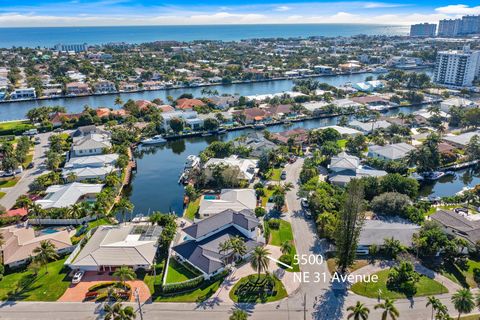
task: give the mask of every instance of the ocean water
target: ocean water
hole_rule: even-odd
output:
[[[22,28],[0,28],[0,48],[21,47],[53,47],[56,43],[72,44],[85,43],[94,45],[113,42],[140,43],[162,40],[190,41],[195,40],[216,40],[231,41],[256,38],[327,36],[349,36],[361,34],[372,35],[408,35],[408,26],[384,25],[349,24],[263,24],[261,25],[212,25],[190,26],[130,26],[108,27],[68,27]]]

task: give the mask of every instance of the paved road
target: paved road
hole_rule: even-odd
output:
[[[48,137],[53,133],[42,133],[42,134],[35,135],[40,138],[40,143],[34,146],[34,153],[33,158],[34,168],[25,170],[21,175],[20,181],[13,187],[1,189],[4,192],[7,194],[0,200],[0,204],[8,210],[14,205],[17,198],[21,195],[26,194],[29,189],[29,185],[39,176],[47,172],[45,164],[45,154],[48,150]]]

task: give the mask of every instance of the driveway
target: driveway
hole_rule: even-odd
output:
[[[110,281],[117,281],[117,278],[107,275],[98,275],[97,272],[86,272],[81,282],[75,285],[71,284],[69,288],[66,291],[57,301],[62,302],[82,302],[89,288],[97,284]],[[149,300],[151,296],[148,286],[141,280],[135,280],[133,281],[127,281],[125,282],[131,286],[133,293],[138,287],[139,291],[140,301],[145,302]],[[132,293],[131,302],[136,301],[134,296]]]
[[[29,185],[39,176],[47,173],[45,162],[46,158],[45,155],[48,150],[49,143],[48,138],[53,133],[49,132],[50,133],[42,133],[35,136],[40,138],[40,144],[34,145],[33,158],[32,163],[33,161],[34,167],[31,169],[27,169],[20,175],[20,179],[15,186],[8,188],[2,188],[1,191],[6,193],[4,197],[0,199],[0,203],[7,211],[14,205],[17,198],[21,195],[26,194],[29,190]]]

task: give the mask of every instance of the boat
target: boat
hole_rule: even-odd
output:
[[[168,142],[160,135],[156,135],[151,138],[145,139],[141,141],[141,143],[147,145],[162,144]]]
[[[200,159],[198,156],[194,155],[189,155],[186,160],[185,165],[185,169],[188,169],[196,167],[200,164]]]
[[[423,174],[424,179],[434,181],[439,179],[445,175],[445,172],[435,171],[434,172],[430,172],[426,173]]]
[[[214,134],[210,132],[206,132],[204,133],[200,136],[205,137],[212,136]]]
[[[259,123],[254,125],[254,129],[265,129],[266,127],[266,125],[262,123]]]
[[[217,134],[221,135],[219,134],[223,134],[227,133],[227,130],[226,129],[221,129],[217,131]]]
[[[371,71],[374,73],[388,73],[388,69],[387,69],[383,67],[379,67],[375,68]]]

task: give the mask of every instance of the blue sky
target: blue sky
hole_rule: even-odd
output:
[[[480,14],[480,3],[471,1],[457,2],[443,0],[389,1],[346,1],[324,0],[222,0],[216,1],[196,0],[169,0],[159,1],[137,0],[48,0],[39,1],[25,0],[16,1],[0,0],[0,27],[47,26],[137,25],[184,25],[207,24],[245,24],[268,23],[366,23],[389,24],[409,24],[417,22],[436,22],[440,19],[459,17],[466,14]]]

